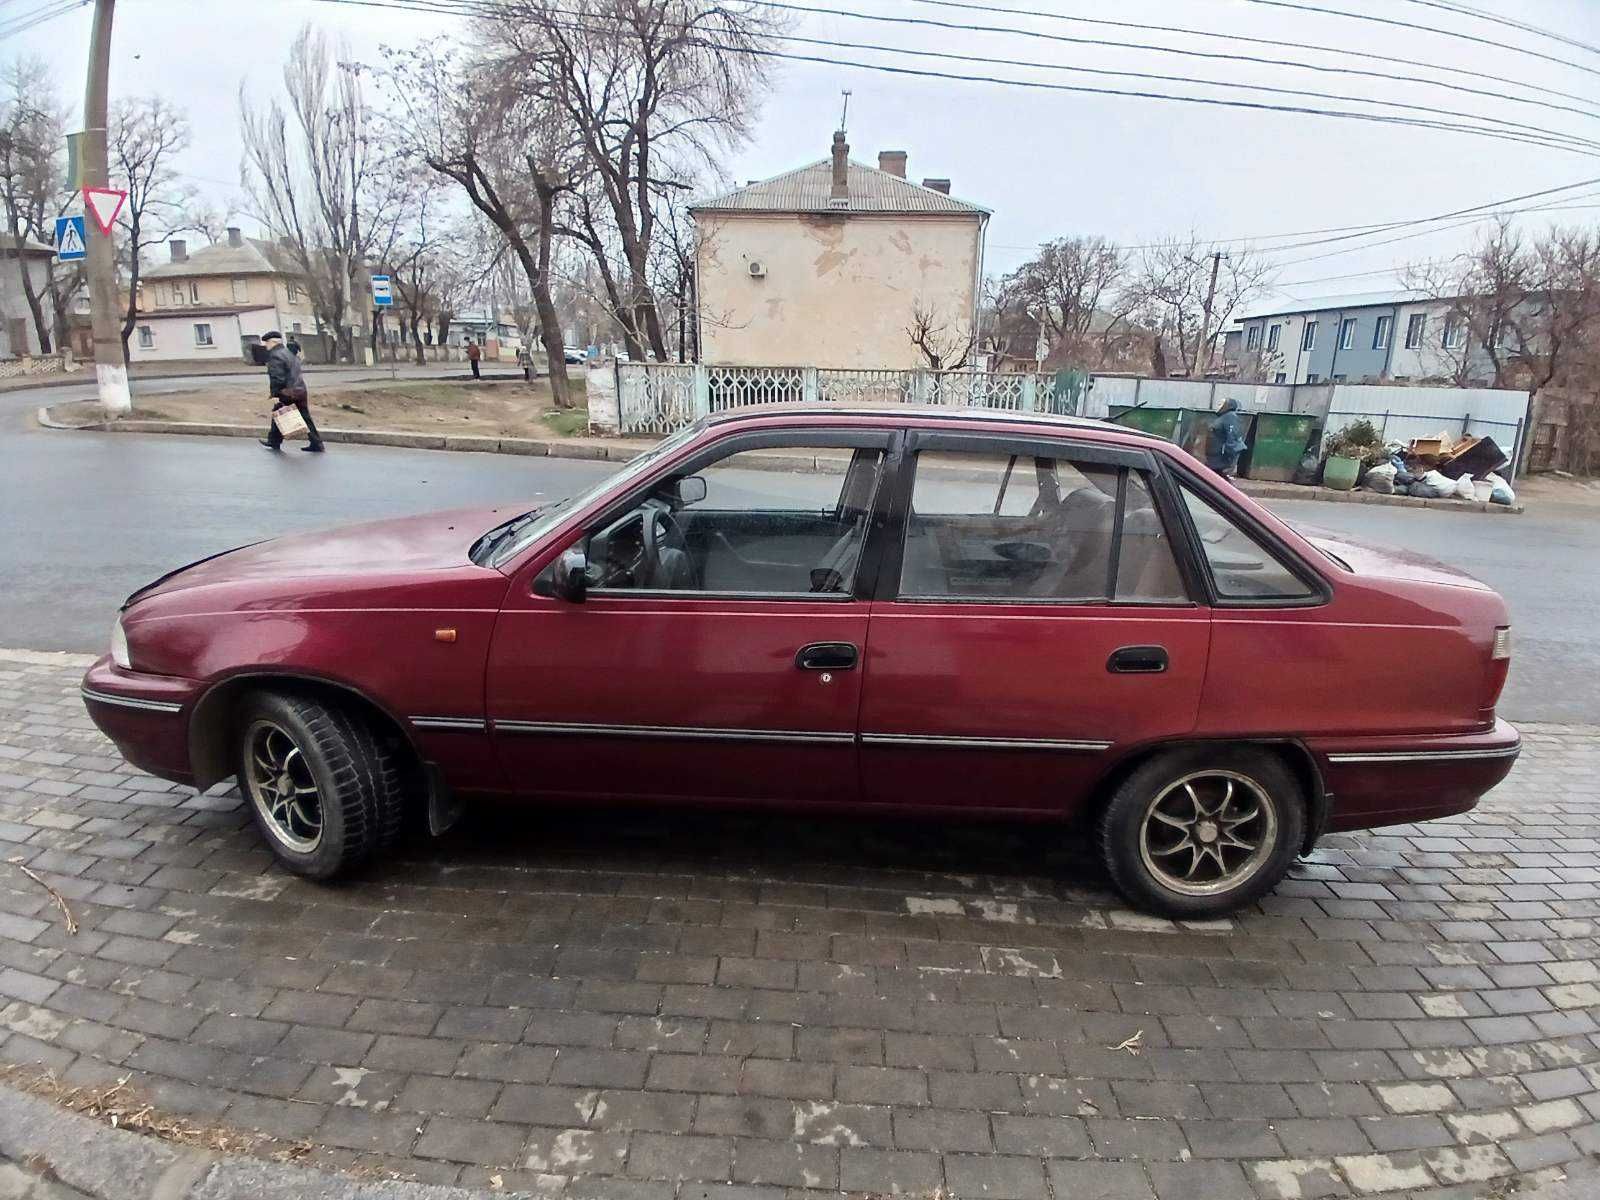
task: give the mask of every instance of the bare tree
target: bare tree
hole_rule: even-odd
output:
[[[965,367],[975,347],[974,332],[967,323],[957,320],[948,320],[920,298],[913,302],[911,320],[906,330],[907,336],[932,371],[959,370]]]
[[[422,46],[409,52],[390,52],[386,76],[395,100],[393,121],[399,137],[434,172],[455,182],[476,210],[495,228],[521,268],[530,288],[546,352],[553,401],[559,408],[574,405],[565,365],[564,339],[549,284],[560,200],[570,189],[570,173],[576,156],[567,125],[537,78],[505,70],[504,64],[489,56],[463,60],[453,53]]]
[[[0,69],[0,210],[10,253],[42,352],[47,353],[65,332],[64,303],[57,305],[54,298],[63,290],[53,269],[43,289],[38,286],[22,244],[25,239],[49,244],[53,239],[53,218],[65,209],[66,192],[63,186],[62,149],[66,115],[44,60],[30,57],[13,60]]]
[[[319,321],[335,338],[342,356],[354,359],[354,296],[393,200],[378,184],[380,156],[357,64],[350,62],[344,46],[337,62],[325,35],[306,24],[293,43],[283,74],[288,110],[275,98],[263,108],[254,105],[241,88],[240,104],[245,160],[241,173],[256,215],[287,248],[306,279],[308,294]]]
[[[608,246],[607,224],[620,254],[607,286],[618,298],[617,308],[630,353],[642,357],[646,346],[664,361],[668,352],[652,278],[652,251],[662,197],[670,188],[683,186],[698,165],[713,165],[717,151],[744,140],[768,77],[761,60],[747,51],[762,48],[779,25],[767,7],[745,0],[499,0],[506,18],[495,27],[506,40],[512,67],[534,79],[567,120],[594,186],[575,225],[597,256]]]
[[[186,211],[194,198],[194,190],[181,184],[170,161],[190,144],[190,130],[186,115],[158,95],[120,101],[113,112],[110,153],[113,174],[125,184],[128,195],[118,220],[128,298],[120,335],[125,360],[128,354],[128,343],[137,321],[137,303],[144,253],[173,234],[194,226]]]
[[[1167,375],[1166,350],[1170,345],[1185,365],[1203,364],[1205,355],[1244,302],[1268,286],[1273,271],[1269,262],[1249,247],[1228,251],[1204,243],[1192,233],[1185,239],[1168,239],[1142,252],[1126,292],[1131,314],[1152,330],[1151,370],[1158,378]],[[1215,270],[1215,288],[1210,285]]]
[[[1004,285],[1007,301],[1028,315],[1036,326],[1044,330],[1049,352],[1060,358],[1086,365],[1098,359],[1128,320],[1134,301],[1118,290],[1127,270],[1126,256],[1100,237],[1072,237],[1044,243],[1038,254],[1006,278]]]

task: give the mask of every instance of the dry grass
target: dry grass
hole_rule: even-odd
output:
[[[287,1142],[259,1133],[247,1132],[161,1111],[130,1087],[126,1076],[111,1084],[70,1086],[40,1067],[4,1064],[0,1066],[0,1082],[49,1101],[69,1111],[95,1119],[111,1127],[219,1153],[242,1154],[277,1162],[297,1162],[314,1152],[315,1148],[310,1142]]]

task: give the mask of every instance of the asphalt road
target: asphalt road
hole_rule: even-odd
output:
[[[50,388],[0,395],[0,581],[0,646],[90,651],[102,648],[119,601],[151,578],[195,558],[278,533],[390,515],[480,503],[532,503],[573,492],[613,468],[584,461],[340,446],[321,456],[290,452],[275,456],[247,440],[52,432],[34,429],[28,417],[37,406],[90,394],[88,388]],[[1513,719],[1600,723],[1600,525],[1593,509],[1550,505],[1519,517],[1310,502],[1281,502],[1274,506],[1288,518],[1416,549],[1464,568],[1498,588],[1510,603],[1515,629],[1513,668],[1501,711]],[[1406,670],[1405,662],[1384,662],[1349,683],[1381,700],[1384,677]],[[136,382],[134,388],[203,390],[211,381],[200,378]]]

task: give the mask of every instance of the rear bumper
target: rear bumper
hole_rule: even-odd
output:
[[[1466,734],[1414,735],[1316,740],[1309,746],[1318,759],[1332,804],[1326,829],[1331,832],[1434,819],[1472,810],[1482,796],[1506,778],[1520,752],[1520,736],[1510,724],[1498,719],[1492,729]]]
[[[187,735],[190,709],[203,688],[202,682],[179,677],[151,675],[120,669],[106,655],[95,662],[84,676],[80,689],[89,715],[99,729],[108,736],[131,764],[155,776],[187,784],[192,782]]]

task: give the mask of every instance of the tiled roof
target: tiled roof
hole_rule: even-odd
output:
[[[850,160],[847,178],[848,204],[837,206],[830,203],[832,160],[824,159],[691,206],[691,211],[902,213],[987,215],[988,209],[921,186],[893,174]]]
[[[240,245],[234,246],[225,241],[195,249],[182,261],[163,263],[146,269],[141,275],[145,279],[214,275],[284,274],[299,275],[303,273],[288,251],[272,241],[253,238],[243,238]]]

